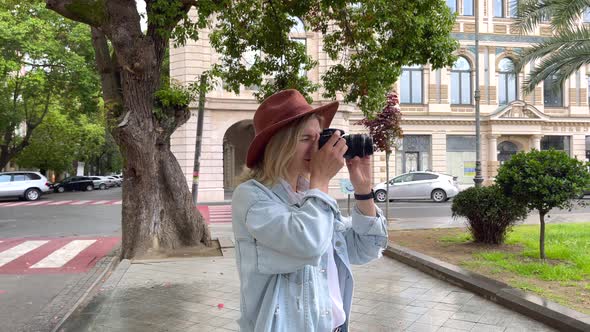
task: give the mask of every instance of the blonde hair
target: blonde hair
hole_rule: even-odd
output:
[[[286,179],[288,175],[287,170],[296,152],[297,144],[304,131],[307,121],[314,118],[322,124],[322,117],[313,113],[291,122],[292,123],[276,132],[271,138],[265,148],[263,157],[253,168],[246,168],[239,178],[239,183],[252,179],[269,186],[276,184],[280,178]]]

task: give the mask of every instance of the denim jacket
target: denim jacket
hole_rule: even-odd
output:
[[[381,256],[381,252],[387,246],[387,230],[385,218],[378,207],[376,217],[363,216],[356,206],[350,218],[342,216],[335,200],[318,189],[307,190],[299,202],[295,202],[292,193],[279,183],[270,189],[255,180],[249,180],[236,187],[232,200],[232,219],[236,245],[236,260],[241,283],[241,316],[238,320],[241,332],[281,332],[310,331],[326,332],[332,330],[331,305],[327,280],[328,249],[333,247],[344,308],[347,319],[342,330],[347,332],[353,292],[353,280],[350,265],[366,263]]]

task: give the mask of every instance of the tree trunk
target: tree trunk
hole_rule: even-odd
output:
[[[4,170],[6,166],[10,160],[10,156],[8,156],[8,153],[4,153],[3,151],[1,152],[0,153],[0,171]]]
[[[540,248],[540,258],[544,260],[546,258],[545,253],[545,248],[544,244],[545,236],[545,213],[540,213],[540,239],[539,237],[540,244],[539,242]]]
[[[169,134],[166,129],[162,128],[152,113],[153,106],[151,82],[139,80],[130,73],[123,73],[123,83],[125,118],[112,132],[121,149],[125,160],[123,194],[122,225],[122,258],[132,258],[149,250],[170,249],[201,244],[210,245],[210,233],[202,217],[191,203],[191,196],[183,171],[170,149]],[[183,111],[173,115],[180,117],[190,116],[190,112]],[[176,119],[174,123],[185,123],[187,119]]]
[[[199,212],[191,206],[191,195],[182,170],[170,149],[170,135],[191,117],[188,108],[179,110],[175,109],[164,110],[156,117],[153,113],[155,91],[160,87],[160,72],[166,49],[169,43],[168,36],[161,31],[171,32],[183,15],[168,19],[165,23],[149,22],[147,32],[141,32],[139,12],[134,1],[104,1],[103,12],[96,11],[99,6],[89,6],[87,1],[61,0],[46,0],[47,7],[71,19],[91,25],[97,67],[101,77],[104,103],[107,109],[111,133],[119,147],[124,160],[124,171],[122,218],[122,258],[132,258],[152,249],[174,249],[182,246],[211,245],[209,230]],[[169,14],[159,11],[163,7],[152,8],[154,1],[146,1],[147,11],[165,17]],[[191,5],[187,4],[183,9],[188,11]]]

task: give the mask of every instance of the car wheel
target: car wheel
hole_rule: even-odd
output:
[[[31,188],[26,191],[24,196],[27,201],[34,201],[39,199],[41,195],[39,190],[34,188]]]
[[[58,193],[63,193],[65,190],[65,188],[63,187],[58,187],[57,190]]]
[[[91,184],[90,184],[85,187],[85,191],[92,191],[94,188],[95,187]]]
[[[387,198],[386,191],[383,190],[379,190],[375,192],[375,198],[377,202],[385,202]]]
[[[105,184],[100,184],[99,188],[100,190],[104,190],[107,189],[107,188]]]
[[[447,200],[447,196],[445,191],[441,189],[435,189],[431,194],[431,196],[432,200],[439,203]]]

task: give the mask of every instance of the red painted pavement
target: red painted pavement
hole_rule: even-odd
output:
[[[41,240],[50,241],[43,245],[15,259],[0,267],[0,274],[33,274],[66,273],[81,273],[86,272],[92,268],[100,259],[112,251],[122,238],[116,237],[69,237],[67,238],[40,238],[0,239],[0,253],[27,241]],[[93,244],[83,250],[61,267],[57,268],[31,268],[29,267],[40,261],[62,247],[74,240],[97,240]]]

